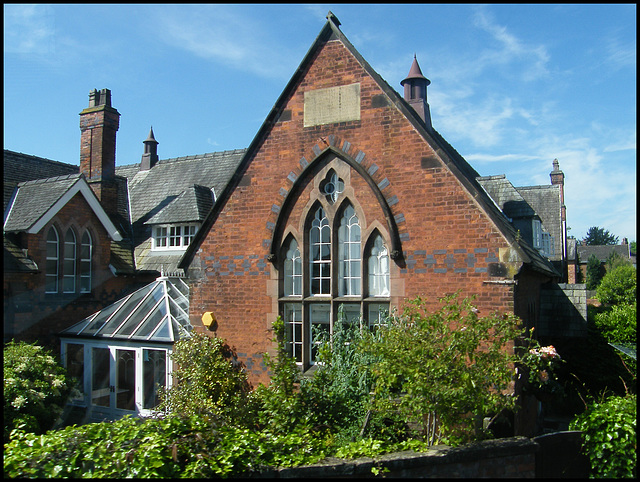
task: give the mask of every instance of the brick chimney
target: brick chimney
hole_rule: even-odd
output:
[[[140,171],[145,171],[151,169],[158,161],[157,148],[158,142],[155,140],[152,128],[151,126],[150,132],[147,139],[143,142],[145,146],[140,165]]]
[[[423,76],[415,55],[410,71],[408,75],[401,83],[404,88],[404,98],[418,114],[425,123],[428,130],[432,129],[431,119],[429,106],[427,102],[427,86],[430,85],[430,80]]]
[[[116,133],[119,127],[119,120],[120,114],[111,105],[111,93],[109,89],[102,89],[98,91],[94,89],[89,93],[89,106],[80,113],[81,144],[80,149],[80,172],[84,174],[92,189],[100,201],[106,212],[114,215],[116,211],[116,196],[115,175]]]
[[[566,263],[568,250],[567,249],[567,235],[566,212],[566,207],[564,201],[564,179],[565,177],[563,171],[559,167],[559,162],[557,158],[553,160],[553,171],[550,173],[551,185],[560,185],[560,205],[561,213],[560,211],[562,230],[562,260]]]

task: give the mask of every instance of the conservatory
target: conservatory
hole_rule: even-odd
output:
[[[171,383],[170,375],[172,368],[170,356],[174,343],[181,339],[190,337],[188,286],[181,278],[162,277],[85,319],[60,333],[62,359],[70,375],[77,379],[80,393],[70,404],[87,408],[87,421],[115,420],[127,414],[143,416],[151,415],[159,402],[158,387],[168,387]]]

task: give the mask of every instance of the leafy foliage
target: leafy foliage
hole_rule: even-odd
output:
[[[582,431],[584,449],[591,461],[591,477],[610,477],[614,478],[623,477],[635,478],[637,459],[636,423],[637,418],[636,395],[628,395],[624,397],[614,396],[603,402],[590,405],[587,410],[571,422],[569,429]]]
[[[157,410],[168,412],[194,414],[205,414],[228,418],[236,421],[241,419],[247,407],[251,388],[242,366],[238,363],[234,352],[223,339],[210,337],[206,335],[194,333],[191,338],[178,341],[171,356],[175,367],[173,373],[174,385],[166,389],[160,387],[159,391],[162,401]]]
[[[637,282],[637,273],[635,268],[629,264],[625,264],[617,267],[605,275],[597,289],[597,298],[605,305],[633,304],[636,300]]]
[[[410,301],[401,316],[391,318],[388,325],[380,328],[380,342],[365,345],[380,358],[371,369],[377,377],[375,390],[377,409],[390,412],[398,411],[408,420],[416,421],[422,428],[423,437],[433,439],[433,424],[437,421],[448,444],[455,444],[479,438],[485,435],[477,429],[477,421],[489,414],[496,414],[515,407],[515,399],[512,395],[514,368],[517,359],[511,344],[523,332],[518,328],[519,320],[512,315],[495,315],[480,317],[468,298],[459,303],[456,294],[442,299],[442,309],[429,314],[424,300],[419,297]]]
[[[586,273],[586,288],[589,290],[595,290],[598,286],[602,278],[602,269],[600,261],[596,255],[592,253],[587,260]]]
[[[614,235],[607,230],[601,227],[593,226],[588,229],[586,236],[582,241],[587,245],[614,245],[618,243],[618,237]]]
[[[267,353],[264,354],[265,363],[271,376],[269,386],[259,385],[253,395],[258,407],[257,419],[260,427],[267,429],[275,433],[284,434],[296,430],[305,430],[309,424],[308,418],[303,406],[299,390],[300,374],[294,358],[289,355],[286,350],[286,342],[284,334],[284,322],[280,316],[272,325],[274,338],[272,339],[276,344],[276,356],[273,357]]]
[[[61,413],[67,397],[71,392],[73,385],[64,368],[57,363],[53,355],[42,347],[34,344],[10,341],[4,348],[3,358],[4,380],[4,438],[7,442],[11,430],[20,426],[35,433],[42,433],[52,427]]]
[[[7,477],[47,478],[52,477],[93,478],[132,478],[229,477],[266,467],[289,466],[315,462],[325,456],[322,442],[306,433],[294,433],[283,435],[252,431],[245,428],[219,424],[209,417],[192,415],[188,417],[172,416],[160,419],[143,420],[127,417],[114,422],[93,423],[79,427],[71,426],[61,430],[51,431],[42,436],[16,431],[10,443],[5,445],[4,460],[4,472]]]

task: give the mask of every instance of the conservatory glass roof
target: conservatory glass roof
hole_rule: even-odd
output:
[[[121,339],[136,341],[175,342],[182,338],[190,337],[191,326],[188,315],[189,307],[189,289],[186,283],[180,278],[170,278],[162,276],[149,284],[65,330],[61,332],[59,336],[73,336],[97,338]]]

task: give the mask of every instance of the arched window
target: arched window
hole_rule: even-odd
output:
[[[357,216],[353,207],[348,205],[342,215],[338,232],[339,273],[338,274],[339,296],[356,296],[361,294],[361,256],[360,252],[361,236],[361,231]]]
[[[311,278],[311,288],[310,293],[313,295],[330,295],[331,281],[331,228],[327,217],[323,208],[319,207],[315,212],[309,235],[309,255]]]
[[[72,228],[69,228],[65,236],[63,254],[63,293],[72,293],[76,291],[76,236]]]
[[[82,237],[80,252],[80,293],[87,293],[91,291],[91,282],[92,268],[91,264],[93,244],[92,243],[92,239],[89,231],[85,231]]]
[[[315,180],[315,201],[303,210],[304,219],[290,219],[288,223],[292,233],[303,228],[303,236],[296,238],[290,233],[278,247],[280,280],[278,285],[279,311],[284,320],[287,351],[304,370],[316,363],[319,338],[333,333],[338,323],[372,326],[385,321],[391,302],[389,251],[383,233],[377,229],[367,228],[365,214],[356,200],[349,170],[336,160],[334,167],[321,171],[321,178]]]
[[[389,285],[389,259],[388,250],[381,235],[377,233],[371,246],[368,261],[368,281],[369,295],[373,297],[389,296],[390,292]]]
[[[289,296],[302,295],[302,262],[299,249],[296,240],[292,238],[285,255],[284,268],[284,295]]]
[[[58,293],[59,261],[59,237],[56,228],[52,226],[47,234],[46,249],[45,274],[45,293]]]

